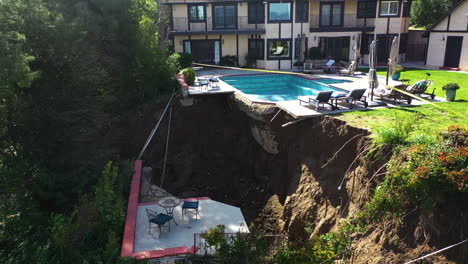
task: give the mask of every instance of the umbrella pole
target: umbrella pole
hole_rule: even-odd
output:
[[[386,81],[386,85],[390,84],[389,83],[389,69],[390,71],[389,66],[388,64],[387,68]]]

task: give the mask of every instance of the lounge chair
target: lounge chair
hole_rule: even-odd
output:
[[[375,93],[374,94],[381,97],[381,100],[389,99],[394,101],[394,103],[398,103],[402,102],[399,100],[405,101],[409,104],[411,104],[412,100],[412,98],[411,97],[396,90],[392,89],[382,88],[383,89],[378,88],[380,89],[375,89]],[[396,88],[404,90],[405,90],[405,87],[401,85],[398,85],[394,87]]]
[[[337,105],[338,100],[339,101],[348,103],[348,107],[351,109],[359,102],[363,103],[364,107],[368,107],[368,103],[366,101],[366,96],[364,96],[364,92],[365,93],[367,89],[354,89],[350,91],[346,96],[340,97],[335,98],[336,101],[335,101]]]
[[[431,93],[426,92],[429,87],[432,83],[431,81],[426,80],[422,80],[417,82],[411,86],[403,84],[395,86],[395,88],[398,88],[406,91],[412,94],[418,95],[422,98],[422,95],[428,95],[432,100],[436,97],[434,93],[436,88],[433,88]]]
[[[166,214],[160,213],[158,214],[157,212],[147,209],[146,210],[148,218],[149,225],[149,229],[148,233],[150,233],[152,224],[156,224],[158,226],[159,230],[159,235],[161,234],[162,228],[166,223],[169,223],[168,227],[170,233],[170,220],[174,219],[173,218],[173,217]]]
[[[334,104],[329,103],[329,101],[332,95],[333,91],[321,91],[316,94],[316,96],[302,96],[298,98],[299,100],[299,104],[302,105],[301,103],[306,103],[315,107],[317,111],[322,103],[322,105],[326,104],[330,105],[333,111],[335,108]]]
[[[277,47],[275,52],[273,53],[272,54],[272,55],[277,56],[282,55],[284,47],[280,46],[278,47]]]
[[[355,71],[356,69],[356,65],[355,61],[351,61],[353,62],[349,65],[348,69],[343,69],[338,72],[338,73],[341,77],[342,75],[345,76],[354,76]]]

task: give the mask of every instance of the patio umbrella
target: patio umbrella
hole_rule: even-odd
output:
[[[386,84],[388,85],[388,77],[396,73],[397,67],[397,58],[399,50],[399,45],[398,36],[395,36],[392,42],[390,53],[388,60],[388,68],[386,80]]]
[[[373,101],[374,89],[378,87],[379,83],[377,77],[376,67],[377,59],[377,45],[375,40],[373,40],[370,46],[369,51],[369,72],[368,76],[369,80],[369,85],[371,89],[371,101]]]
[[[305,34],[301,34],[300,43],[300,52],[298,60],[301,63],[303,63],[305,59],[305,54],[306,50],[305,43],[305,39],[306,35]]]
[[[360,53],[361,47],[361,35],[362,34],[358,33],[354,40],[354,44],[353,49],[354,49],[354,53],[355,69],[357,69],[358,68],[361,55]]]

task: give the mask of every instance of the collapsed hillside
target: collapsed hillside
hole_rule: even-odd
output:
[[[173,106],[169,149],[163,188],[175,195],[188,186],[198,188],[200,194],[241,208],[248,223],[254,224],[265,232],[284,233],[296,238],[309,236],[304,230],[309,222],[313,229],[312,235],[319,235],[335,229],[340,220],[355,216],[369,198],[379,177],[372,177],[390,155],[369,164],[361,164],[358,156],[365,152],[370,143],[368,131],[349,126],[345,122],[329,117],[311,118],[282,127],[292,120],[283,111],[276,115],[278,109],[268,105],[251,104],[231,95],[211,95],[195,98],[194,105],[189,107]],[[386,224],[368,231],[367,235],[356,237],[354,260],[358,263],[390,263],[407,260],[431,249],[417,225],[411,225],[401,232],[404,227]],[[167,126],[167,119],[153,140],[152,144],[144,158],[147,165],[152,167],[152,183],[160,185],[163,163]],[[152,126],[162,112],[162,106],[158,105],[141,116],[144,122],[135,121],[131,128],[142,132],[129,148],[142,145]],[[438,263],[449,263],[442,255]],[[431,259],[432,263],[437,263],[437,259]]]

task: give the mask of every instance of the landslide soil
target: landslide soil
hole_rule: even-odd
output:
[[[309,236],[304,231],[307,222],[312,224],[314,236],[336,229],[339,219],[354,215],[371,195],[371,188],[375,186],[375,182],[369,183],[369,178],[384,163],[384,159],[364,166],[354,160],[369,144],[368,131],[349,126],[345,122],[329,117],[311,118],[283,127],[283,124],[294,121],[282,111],[271,121],[278,109],[262,105],[249,105],[229,95],[211,95],[194,98],[194,105],[184,107],[177,103],[173,105],[166,168],[162,188],[175,195],[188,186],[197,188],[202,196],[207,196],[215,200],[240,207],[247,222],[261,228],[264,232],[285,233],[294,238]],[[357,237],[355,263],[396,263],[436,248],[427,244],[428,240],[421,241],[423,232],[414,224],[405,232],[400,232],[404,227],[386,224],[374,227],[364,236]],[[160,103],[146,109],[129,124],[128,144],[124,149],[130,153],[138,153],[161,114],[167,101],[163,99]],[[150,184],[160,185],[169,119],[165,118],[143,158],[146,166],[153,168],[145,173]],[[150,201],[150,197],[145,195],[148,189],[141,189],[140,203]],[[433,263],[452,263],[443,257],[432,259]]]

